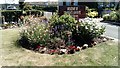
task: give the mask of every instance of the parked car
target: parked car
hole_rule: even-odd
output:
[[[9,5],[8,7],[7,5],[7,10],[16,10],[17,8],[13,5]]]

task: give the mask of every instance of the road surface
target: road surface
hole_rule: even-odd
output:
[[[101,25],[106,26],[105,32],[104,35],[107,36],[118,39],[120,39],[120,34],[119,36],[120,32],[120,26],[107,23],[102,22],[98,22],[100,23],[96,23],[100,26]]]
[[[106,27],[104,35],[110,37],[117,39],[119,39],[120,41],[120,34],[119,36],[120,32],[120,23],[112,22],[107,23],[109,22],[105,23],[106,22],[99,22],[103,20],[102,18],[97,18],[91,19],[87,18],[89,19],[86,18],[85,20],[91,21],[96,23],[98,26],[102,26],[102,25]]]

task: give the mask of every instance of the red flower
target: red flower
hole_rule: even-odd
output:
[[[52,50],[49,52],[53,53],[57,50]]]
[[[40,48],[42,46],[38,45],[37,48]]]
[[[77,48],[73,45],[68,46],[69,49],[73,49]]]
[[[37,45],[37,48],[44,48],[44,46]]]
[[[79,51],[81,49],[79,48],[75,48],[76,51]]]
[[[51,50],[47,53],[49,54],[53,54],[57,51],[55,50]]]

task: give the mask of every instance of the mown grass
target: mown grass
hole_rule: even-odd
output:
[[[18,47],[16,43],[15,45],[15,41],[19,38],[19,28],[15,29],[12,29],[0,30],[0,38],[2,37],[2,39],[0,39],[0,43],[1,43],[0,48],[0,55],[1,55],[0,60],[0,62],[1,60],[0,65],[5,66],[117,66],[118,64],[118,42],[116,41],[109,41],[96,45],[95,47],[86,49],[79,52],[74,53],[76,54],[64,55],[54,55],[42,54],[36,53],[32,51],[25,49],[21,47]]]

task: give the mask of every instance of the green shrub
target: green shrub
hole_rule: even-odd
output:
[[[119,19],[117,15],[113,15],[112,17],[111,15],[111,20],[116,21]]]
[[[117,12],[114,11],[110,13],[111,19],[111,20],[116,21],[120,19],[120,15],[119,17],[120,14]]]
[[[74,53],[77,47],[82,46],[85,44],[91,45],[94,40],[94,39],[99,37],[104,33],[105,29],[106,28],[102,26],[100,27],[96,27],[98,26],[94,23],[90,22],[77,22],[71,15],[67,14],[61,15],[63,16],[59,16],[56,14],[52,16],[50,20],[47,24],[46,26],[46,23],[37,24],[39,23],[34,24],[35,22],[31,25],[27,27],[22,31],[20,35],[21,37],[19,41],[22,46],[26,48],[31,48],[37,51],[37,50],[41,52],[39,53],[46,53],[50,54],[54,52],[55,54],[55,52],[59,53],[57,54],[62,53],[63,49],[64,49],[67,51],[63,53]]]
[[[104,33],[105,28],[103,26],[99,27],[96,27],[98,26],[94,23],[84,22],[79,22],[77,23],[73,17],[72,18],[69,14],[65,14],[59,17],[58,15],[54,15],[50,20],[50,24],[52,31],[52,37],[58,37],[64,40],[65,40],[66,45],[76,44],[77,45],[89,44],[92,40],[93,42],[93,39],[98,37]]]
[[[98,12],[94,9],[90,9],[90,8],[86,6],[86,15],[91,18],[97,17],[98,16]]]
[[[75,18],[74,18],[70,15],[66,13],[64,15],[60,16],[60,17],[56,14],[51,17],[50,22],[51,29],[53,34],[51,35],[54,37],[58,37],[64,39],[66,38],[66,33],[69,32],[71,32],[74,28],[75,30],[75,25],[76,21]]]
[[[94,38],[100,37],[105,31],[105,27],[101,26],[102,27],[96,27],[98,26],[94,23],[90,22],[80,22],[79,21],[78,26],[73,32],[72,35],[72,39],[75,40],[75,44],[81,46],[79,45],[87,44],[91,44],[91,42],[92,42]]]
[[[103,14],[103,20],[107,21],[111,19],[111,18],[109,14],[105,14],[104,16]]]
[[[34,24],[30,26],[22,31],[20,35],[21,35],[20,43],[25,47],[33,47],[33,48],[37,46],[37,45],[46,46],[47,45],[46,42],[50,40],[50,35],[48,29],[45,24]],[[27,43],[27,44],[26,45],[26,43]]]
[[[91,13],[91,11],[87,13],[87,16],[91,18],[97,17],[98,16],[98,12],[96,11],[92,11]]]
[[[5,22],[9,22],[10,23],[12,21],[17,22],[19,17],[22,15],[22,11],[18,10],[4,10],[0,13],[4,16],[5,20]]]
[[[116,11],[113,11],[109,14],[105,14],[103,17],[103,19],[108,21],[108,20],[112,21],[116,21],[120,20],[120,13]]]

